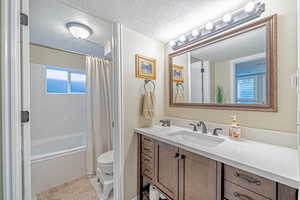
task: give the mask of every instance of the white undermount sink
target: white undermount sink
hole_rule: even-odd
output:
[[[177,138],[176,139],[191,143],[207,147],[214,147],[220,144],[226,140],[224,138],[220,138],[216,136],[212,136],[207,134],[204,134],[196,132],[182,131],[176,131],[178,132],[169,133],[168,136],[173,137]]]

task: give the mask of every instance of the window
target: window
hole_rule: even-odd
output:
[[[255,76],[248,76],[244,77],[238,77],[236,81],[237,81],[237,103],[242,104],[253,104],[257,102],[257,80]]]
[[[86,93],[86,78],[85,71],[83,70],[76,70],[58,67],[47,66],[46,73],[46,81],[47,93],[60,94],[69,94],[82,93]]]

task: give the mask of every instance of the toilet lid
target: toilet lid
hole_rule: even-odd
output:
[[[109,151],[107,152],[106,152],[102,154],[97,158],[97,162],[100,163],[106,164],[113,163],[113,151]]]

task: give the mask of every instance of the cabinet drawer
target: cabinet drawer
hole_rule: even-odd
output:
[[[154,147],[148,145],[142,144],[141,150],[142,154],[147,156],[148,157],[152,159],[154,158]]]
[[[154,174],[154,172],[153,167],[149,166],[144,163],[142,163],[142,173],[140,173],[144,176],[145,176],[151,180],[153,180]]]
[[[150,158],[150,157],[143,154],[141,156],[141,161],[143,166],[144,164],[148,166],[154,167],[154,162],[153,158]]]
[[[245,171],[234,168],[227,165],[225,165],[224,170],[224,179],[249,190],[262,195],[268,198],[272,199],[276,199],[276,183],[272,181]]]
[[[253,192],[247,190],[234,184],[227,181],[225,181],[224,184],[224,195],[226,199],[231,200],[268,200],[268,199],[260,195]]]
[[[142,141],[141,140],[142,144],[143,145],[154,147],[154,140],[151,138],[144,136],[143,135],[141,139]]]

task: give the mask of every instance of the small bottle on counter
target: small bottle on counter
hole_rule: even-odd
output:
[[[237,117],[238,116],[234,115],[232,117],[232,123],[229,129],[229,137],[233,139],[240,139],[241,137],[241,129],[240,125],[237,120]]]

